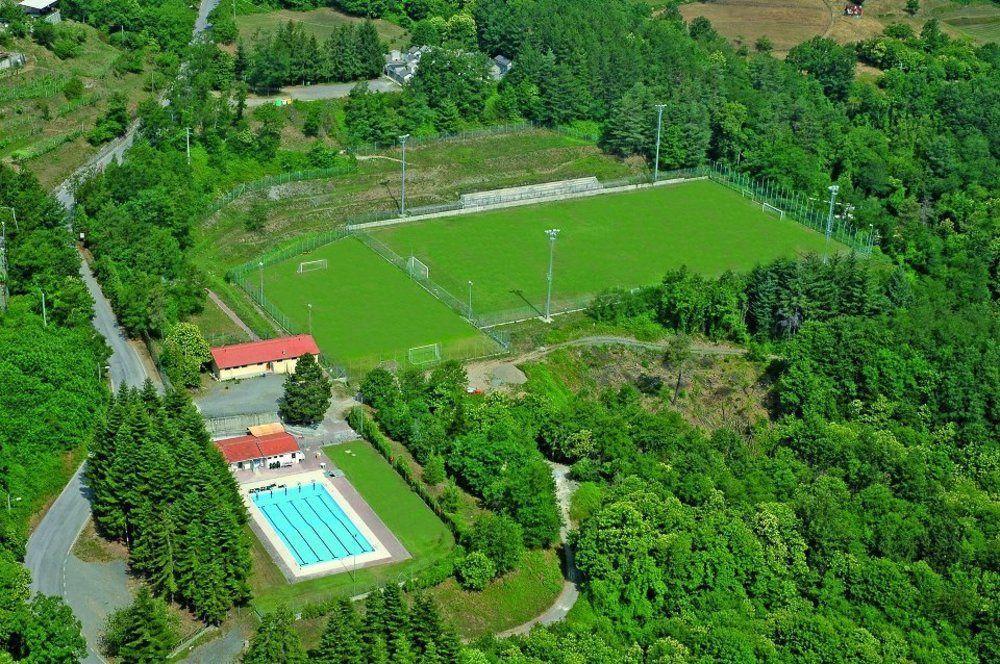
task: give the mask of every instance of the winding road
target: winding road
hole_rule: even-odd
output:
[[[104,662],[96,648],[96,634],[110,605],[118,604],[129,595],[123,583],[120,587],[99,586],[88,593],[67,592],[67,569],[71,568],[70,582],[76,587],[81,586],[87,571],[71,553],[77,538],[89,519],[91,511],[86,487],[83,481],[84,465],[80,466],[28,539],[24,564],[32,574],[31,591],[64,597],[84,626],[88,642],[87,664]],[[159,377],[150,372],[137,351],[128,341],[120,327],[109,303],[81,253],[81,276],[94,301],[93,325],[105,340],[112,352],[108,362],[108,370],[113,389],[118,389],[124,385],[141,386],[147,378],[159,385]],[[74,200],[72,192],[74,185],[88,173],[102,170],[114,160],[119,160],[131,146],[138,127],[134,122],[124,135],[108,144],[55,189],[54,196],[68,211],[72,211]],[[220,0],[202,0],[192,38],[196,38],[207,28],[207,17]],[[104,596],[93,597],[94,591]]]

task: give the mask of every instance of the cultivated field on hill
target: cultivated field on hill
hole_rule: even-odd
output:
[[[880,34],[890,23],[906,23],[918,30],[929,19],[938,18],[944,31],[954,37],[968,36],[978,42],[996,42],[1000,37],[1000,6],[988,0],[973,0],[963,3],[946,0],[921,0],[919,9],[913,17],[904,11],[905,0],[870,0],[865,5],[865,14],[861,17],[846,17],[842,12],[845,2],[836,0],[719,0],[710,2],[698,2],[681,5],[679,10],[687,22],[700,15],[708,18],[716,30],[734,42],[752,48],[759,37],[766,36],[771,40],[776,54],[780,56],[799,43],[817,35],[829,37],[841,43],[860,41]]]
[[[824,251],[825,237],[792,221],[762,211],[759,205],[711,180],[700,180],[626,193],[612,194],[429,220],[374,230],[371,234],[404,257],[415,256],[429,267],[430,278],[460,298],[466,298],[470,279],[474,313],[488,319],[499,311],[522,310],[525,318],[544,311],[549,245],[545,229],[560,228],[554,252],[553,311],[579,306],[603,289],[616,286],[633,287],[657,282],[667,270],[685,265],[697,272],[713,276],[728,270],[744,270],[777,257]]]
[[[309,330],[309,305],[312,305],[312,332],[328,361],[345,365],[353,371],[369,368],[383,361],[408,362],[408,349],[433,344],[441,344],[442,357],[470,357],[497,352],[498,346],[400,271],[352,237],[323,246],[316,250],[264,268],[264,295],[293,321],[300,332]],[[302,261],[327,260],[327,268],[301,274],[296,271]]]
[[[236,22],[241,38],[248,39],[258,30],[269,31],[276,29],[279,25],[291,22],[299,23],[307,33],[315,36],[321,43],[341,25],[360,22],[364,19],[340,12],[332,8],[325,7],[307,11],[282,10],[256,13],[238,16]],[[379,37],[391,48],[399,48],[406,43],[406,30],[395,23],[380,19],[374,21]]]
[[[29,39],[14,39],[3,50],[25,53],[28,61],[24,68],[0,73],[0,160],[16,161],[34,173],[47,188],[59,183],[100,148],[87,144],[86,134],[94,128],[96,119],[106,111],[111,94],[118,92],[127,95],[131,109],[148,93],[142,89],[149,78],[149,73],[114,73],[113,64],[122,51],[102,41],[99,32],[92,27],[71,21],[62,23],[86,36],[76,56],[63,59]],[[78,97],[66,92],[68,83],[75,78],[83,85]]]

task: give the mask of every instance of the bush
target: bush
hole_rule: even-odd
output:
[[[445,478],[445,467],[444,458],[440,455],[436,454],[432,454],[424,468],[423,480],[430,486],[435,486],[441,483]]]
[[[80,78],[74,76],[65,83],[62,89],[63,94],[67,100],[74,100],[80,98],[84,91],[84,86]]]
[[[456,568],[456,578],[464,590],[482,591],[496,575],[496,566],[483,552],[475,551],[465,557]]]
[[[496,575],[502,575],[516,568],[520,563],[525,551],[523,529],[516,521],[506,515],[487,513],[477,519],[467,539],[468,548],[475,552],[480,552],[487,556],[494,565]]]

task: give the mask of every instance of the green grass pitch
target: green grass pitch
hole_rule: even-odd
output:
[[[544,229],[560,228],[555,251],[553,301],[564,306],[612,286],[638,286],[656,283],[668,269],[684,265],[705,275],[717,275],[728,269],[743,270],[775,258],[824,250],[825,237],[790,220],[782,220],[733,191],[706,179],[674,185],[430,220],[375,230],[371,233],[403,256],[415,255],[430,267],[430,277],[463,300],[467,296],[469,279],[473,281],[473,305],[477,315],[523,307],[530,316],[530,307],[540,310],[544,306],[549,246]],[[836,243],[830,250],[842,251],[846,248]]]
[[[308,329],[308,305],[312,303],[312,331],[320,348],[330,360],[362,369],[388,359],[406,360],[409,348],[440,342],[443,357],[469,357],[498,350],[494,343],[407,277],[404,273],[381,258],[357,240],[349,238],[335,242],[308,253],[272,265],[264,269],[265,295],[302,330]],[[301,261],[327,259],[329,268],[298,274],[297,269]]]

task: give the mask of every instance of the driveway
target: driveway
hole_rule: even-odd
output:
[[[267,96],[248,96],[246,102],[248,107],[253,107],[271,103],[277,100],[290,98],[294,100],[305,101],[345,98],[359,82],[350,82],[296,86],[288,86],[281,89],[278,94]],[[401,90],[400,85],[385,77],[367,81],[370,90],[376,92],[396,92]]]

